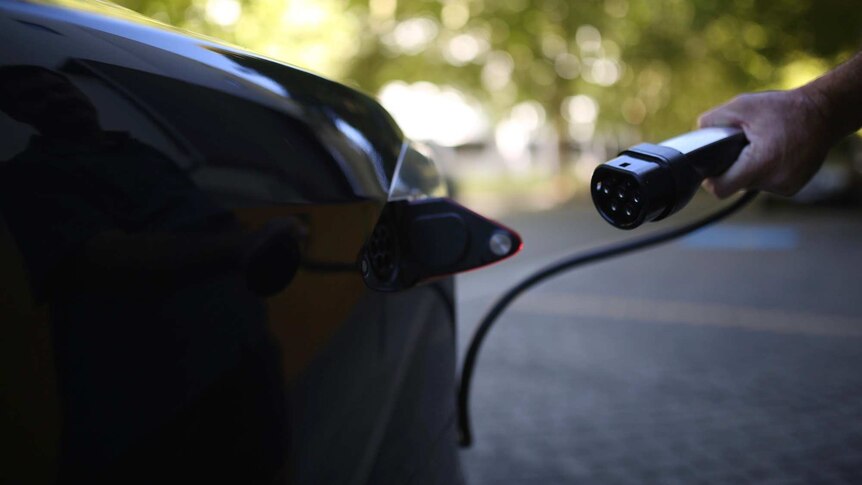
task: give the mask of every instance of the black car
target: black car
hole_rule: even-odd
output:
[[[390,117],[371,97],[314,75],[235,48],[185,34],[103,2],[24,2],[1,0],[0,7],[0,314],[2,481],[6,483],[460,483],[454,423],[455,323],[452,274],[512,256],[521,247],[518,235],[446,199],[445,183],[427,151],[406,139]]]

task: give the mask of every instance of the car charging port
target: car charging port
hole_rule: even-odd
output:
[[[432,279],[473,269],[494,263],[511,256],[519,251],[522,245],[520,236],[512,230],[485,218],[446,198],[429,198],[412,201],[393,201],[386,205],[360,256],[360,266],[363,278],[367,286],[378,291],[398,291]]]
[[[387,221],[382,221],[375,226],[367,245],[366,255],[366,259],[371,270],[379,281],[384,282],[390,281],[395,274],[399,258],[398,243],[394,229],[390,225]]]

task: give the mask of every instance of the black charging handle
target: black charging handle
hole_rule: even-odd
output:
[[[704,179],[723,173],[735,160],[748,141],[741,129],[728,127],[712,127],[693,131],[657,144],[642,143],[625,150],[617,157],[601,165],[594,171],[591,182],[591,195],[597,210],[606,221],[619,228],[632,229],[648,221],[657,221],[677,212],[689,202]]]

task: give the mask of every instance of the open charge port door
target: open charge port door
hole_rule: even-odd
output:
[[[516,232],[498,223],[483,217],[447,198],[433,198],[411,201],[394,201],[387,204],[360,255],[360,269],[366,285],[378,291],[398,291],[435,278],[470,270],[497,262],[518,252],[522,246],[521,238]]]

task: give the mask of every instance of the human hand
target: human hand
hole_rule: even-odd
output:
[[[828,150],[835,141],[817,96],[802,89],[786,91],[773,91],[742,95],[702,115],[698,120],[700,127],[721,126],[737,126],[744,131],[749,143],[740,154],[736,162],[722,175],[704,180],[704,187],[719,198],[725,198],[742,189],[757,189],[785,196],[794,195],[809,181],[820,167]]]

